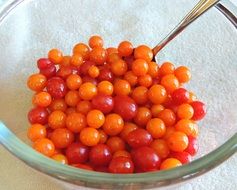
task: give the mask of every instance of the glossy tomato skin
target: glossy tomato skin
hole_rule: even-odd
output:
[[[207,110],[206,112],[206,107],[204,103],[199,101],[194,101],[189,104],[193,107],[194,113],[192,119],[192,120],[196,120],[195,121],[203,119],[205,117]]]
[[[91,150],[89,154],[89,159],[90,163],[94,166],[107,166],[110,162],[112,158],[112,155],[110,149],[107,145],[103,144],[98,144],[91,148]]]
[[[48,93],[54,98],[59,99],[57,98],[62,98],[66,95],[67,91],[66,82],[65,84],[64,80],[59,77],[53,77],[47,81],[47,83],[46,88]]]
[[[34,107],[36,108],[31,109],[28,114],[28,119],[31,124],[40,124],[44,125],[47,124],[48,120],[49,113],[48,112],[46,108],[38,107]]]
[[[109,172],[111,173],[126,174],[133,173],[134,171],[134,165],[131,159],[126,157],[116,157],[112,159],[109,165]]]
[[[150,145],[150,144],[152,141],[152,137],[150,133],[149,133],[144,129],[139,128],[137,129],[136,129],[129,133],[126,138],[127,143],[133,148],[137,148]]]
[[[160,159],[153,149],[149,147],[145,146],[139,148],[134,150],[131,155],[132,155],[132,159],[134,164],[137,171],[144,172],[154,171],[158,170],[159,167],[161,162]]]
[[[128,96],[119,95],[114,97],[114,112],[118,114],[126,121],[132,120],[136,115],[137,113],[137,105],[133,99]]]
[[[180,89],[177,89],[173,92],[171,96],[172,98],[173,103],[177,105],[184,104],[182,103],[187,103],[189,100],[189,93],[186,89],[182,88],[178,88]]]
[[[198,147],[198,142],[196,138],[191,136],[188,136],[188,142],[189,140],[188,145],[188,147],[184,150],[187,152],[191,155],[193,156],[197,153],[199,146]]]
[[[56,74],[56,66],[53,64],[52,64],[47,67],[43,69],[40,69],[40,73],[44,75],[47,79],[54,77]]]
[[[104,69],[103,67],[100,71],[99,77],[98,75],[98,80],[101,81],[106,81],[106,80],[110,82],[113,82],[114,78],[114,76],[112,72],[111,70],[110,72],[110,69],[104,67]]]
[[[41,71],[41,69],[45,69],[54,64],[48,59],[46,58],[41,58],[37,60],[37,66]]]
[[[184,151],[182,152],[172,152],[170,156],[170,157],[178,159],[182,164],[186,164],[191,162],[191,155],[188,153]]]
[[[69,164],[77,164],[81,163],[79,164],[86,163],[88,161],[89,155],[89,148],[81,143],[73,143],[67,147],[66,152],[66,156],[68,160]]]
[[[100,94],[96,95],[92,100],[92,105],[94,109],[97,109],[101,111],[105,114],[107,114],[111,112],[113,110],[114,106],[114,101],[112,97],[108,95]]]

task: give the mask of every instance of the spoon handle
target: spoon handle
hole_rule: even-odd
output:
[[[207,11],[210,8],[220,1],[221,0],[200,0],[195,6],[182,20],[164,39],[156,46],[153,48],[153,52],[154,56],[167,44],[173,39],[180,33],[190,24],[201,15]]]

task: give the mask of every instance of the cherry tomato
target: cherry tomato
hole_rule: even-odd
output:
[[[46,88],[48,93],[54,98],[62,98],[66,95],[67,91],[66,82],[65,84],[64,80],[59,77],[54,77],[52,78],[47,81]]]
[[[143,59],[147,61],[148,62],[150,62],[153,58],[153,54],[152,50],[147,46],[146,45],[142,45],[138,46],[136,49],[135,47],[134,56],[136,59]]]
[[[147,103],[148,101],[148,89],[146,87],[142,86],[139,86],[135,88],[132,93],[132,97],[135,102],[139,105],[143,105]]]
[[[120,56],[126,56],[124,57],[129,56],[133,53],[133,47],[131,43],[127,41],[124,41],[120,43],[118,47],[118,52]]]
[[[142,172],[144,172],[155,171],[159,169],[160,163],[160,159],[159,157],[152,148],[145,146],[139,148],[134,150],[132,153],[132,159],[134,163],[136,169],[137,169]]]
[[[167,96],[166,90],[163,86],[159,85],[154,85],[149,89],[148,94],[149,100],[154,104],[160,104],[164,102],[166,100]]]
[[[46,156],[50,157],[54,154],[55,148],[55,147],[52,141],[46,138],[41,138],[43,139],[39,139],[34,142],[33,147],[35,150],[45,155]]]
[[[190,162],[191,162],[191,155],[188,153],[184,151],[185,152],[173,152],[171,153],[171,157],[174,158],[178,159],[182,164],[186,164]]]
[[[89,56],[90,50],[88,46],[82,43],[80,43],[76,44],[73,48],[73,54],[78,54],[82,55],[82,56],[84,60],[88,60]]]
[[[154,118],[150,120],[149,120],[146,126],[146,130],[150,133],[153,138],[160,138],[164,136],[166,131],[165,123],[160,119],[158,118]]]
[[[34,91],[38,92],[43,90],[46,84],[47,80],[45,76],[41,74],[33,74],[28,78],[27,83],[28,88]]]
[[[124,174],[133,173],[134,171],[134,165],[131,159],[130,158],[122,157],[116,157],[112,159],[109,165],[109,172],[113,173]]]
[[[188,146],[189,142],[189,140],[186,134],[182,132],[174,132],[174,133],[170,135],[170,136],[167,140],[168,145],[170,149],[171,150],[177,152],[181,152],[185,150]]]
[[[38,107],[34,107],[36,108],[31,109],[28,114],[28,119],[31,124],[40,124],[44,125],[47,124],[48,118],[49,113],[48,112],[46,108]]]
[[[97,145],[92,147],[90,152],[89,155],[89,159],[91,164],[95,166],[107,166],[110,162],[112,158],[112,155],[110,149],[107,145],[103,144],[99,144]]]
[[[39,139],[47,137],[46,136],[46,130],[45,126],[44,126],[40,124],[33,124],[29,129],[28,127],[27,135],[30,140],[34,142],[35,141]]]
[[[160,169],[162,170],[171,169],[182,165],[182,163],[177,159],[173,158],[169,158],[165,160],[161,163]]]
[[[150,134],[144,129],[139,128],[137,129],[136,129],[130,132],[127,136],[126,140],[129,145],[133,148],[138,148],[144,146],[148,146],[152,141],[153,140],[151,134]]]
[[[75,133],[79,133],[84,127],[85,129],[87,122],[86,124],[86,119],[85,115],[84,115],[80,113],[72,113],[68,114],[68,115],[66,119],[66,125],[68,129]]]
[[[120,115],[123,119],[127,121],[132,119],[136,116],[137,112],[137,106],[133,99],[127,96],[118,96],[114,97],[114,112]]]
[[[56,70],[57,70],[55,65],[50,65],[46,68],[42,69],[40,69],[40,74],[44,75],[47,79],[49,79],[55,76],[56,74]]]
[[[65,128],[57,128],[59,129],[55,129],[52,134],[51,139],[54,144],[56,148],[65,148],[69,146],[74,140],[74,134],[69,130]]]
[[[96,128],[96,129],[101,127],[104,124],[105,118],[104,114],[99,110],[95,109],[94,109],[90,111],[89,111],[86,117],[87,123],[88,126],[91,127]]]
[[[40,70],[45,69],[54,64],[47,58],[39,58],[41,59],[37,60],[37,66]]]
[[[145,107],[139,107],[136,115],[134,119],[134,121],[138,126],[142,127],[146,126],[147,122],[151,119],[152,115],[150,109],[149,109]]]
[[[112,153],[113,153],[120,150],[124,150],[125,148],[125,142],[119,137],[110,137],[107,141],[106,143],[109,147]]]
[[[111,70],[107,68],[104,68],[100,70],[100,75],[99,73],[98,80],[101,81],[106,81],[113,82],[114,78],[114,76]]]
[[[109,135],[112,136],[118,135],[123,129],[124,123],[123,119],[120,115],[116,114],[112,113],[114,114],[108,114],[105,119],[105,124],[104,122],[103,128],[104,132]]]
[[[79,113],[86,114],[92,109],[92,106],[90,101],[80,101],[77,105],[77,110]]]
[[[66,123],[66,114],[64,112],[57,110],[52,112],[51,112],[48,118],[48,124],[52,129],[61,128],[65,127]]]
[[[79,142],[75,142],[77,143],[73,143],[68,146],[65,153],[69,163],[70,164],[86,163],[88,161],[89,155],[89,148],[81,143]]]
[[[68,164],[68,161],[66,157],[62,154],[54,154],[51,158],[58,162],[62,164]]]
[[[91,36],[89,40],[89,45],[91,48],[98,47],[103,47],[104,42],[103,41],[103,40],[100,36],[96,35],[95,36]]]
[[[180,89],[177,89],[173,92],[171,96],[172,96],[173,103],[177,104],[178,105],[185,103],[186,103],[188,102],[190,97],[189,98],[189,93],[186,89],[182,88],[178,88]]]
[[[199,148],[197,139],[191,136],[188,136],[188,145],[186,149],[184,150],[187,152],[191,155],[193,156],[197,153],[198,149]]]
[[[158,156],[162,159],[167,158],[170,153],[170,151],[166,141],[161,139],[157,139],[153,141],[150,145],[151,148],[155,151]]]
[[[84,100],[90,100],[95,96],[97,95],[97,89],[95,85],[89,82],[85,82],[87,83],[83,83],[80,87],[79,90],[79,94],[80,98],[82,98]]]
[[[94,97],[93,96],[92,103],[92,107],[95,109],[97,109],[101,111],[105,114],[107,114],[111,112],[113,110],[114,106],[114,101],[112,97],[108,95],[100,94],[99,94]]]
[[[195,120],[200,120],[204,118],[206,114],[206,108],[205,104],[199,101],[193,101],[195,102],[191,102],[190,104],[193,108],[194,112],[192,119]]]
[[[79,138],[82,143],[87,146],[94,146],[98,144],[100,140],[100,135],[98,131],[99,130],[97,130],[94,128],[88,127],[86,127],[81,130]]]

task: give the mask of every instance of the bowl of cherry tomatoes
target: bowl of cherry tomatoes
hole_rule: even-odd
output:
[[[213,21],[198,40],[188,41],[195,31],[215,17],[215,8],[205,15],[178,40],[173,42],[155,57],[152,50],[157,40],[157,27],[162,28],[158,33],[160,37],[166,30],[167,23],[172,25],[176,20],[169,20],[166,15],[156,8],[175,6],[169,2],[161,1],[163,5],[154,1],[149,2],[135,1],[121,3],[109,1],[97,2],[71,0],[67,2],[45,1],[13,1],[5,4],[0,13],[0,34],[5,37],[0,42],[2,52],[0,66],[1,71],[0,82],[2,97],[0,101],[0,143],[17,157],[33,168],[68,184],[72,185],[103,189],[142,189],[167,186],[191,179],[202,174],[219,165],[236,152],[237,137],[236,128],[236,83],[235,44],[231,43],[237,37],[236,30],[232,25],[236,25],[236,13],[229,2],[217,5],[218,10],[224,13],[231,22],[222,15],[217,16],[221,19]],[[212,26],[229,27],[225,32],[225,41],[221,46],[215,44],[222,32],[213,32]],[[105,7],[110,7],[115,4],[117,8],[114,13],[103,11]],[[217,56],[216,52],[221,53],[224,48],[228,48],[228,59],[225,54]],[[136,7],[128,18],[124,16],[127,10]],[[158,20],[151,19],[153,24],[144,16],[149,13],[152,19],[159,15]],[[193,3],[187,2],[184,12]],[[202,44],[208,41],[208,47]],[[215,36],[209,41],[210,35]],[[89,10],[91,15],[87,16]],[[182,16],[181,12],[176,14]]]

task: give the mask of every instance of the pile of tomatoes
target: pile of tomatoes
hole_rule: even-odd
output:
[[[33,148],[39,152],[61,163],[84,169],[103,172],[118,173],[135,173],[155,171],[176,167],[191,161],[191,156],[195,155],[198,149],[197,139],[198,133],[197,121],[202,119],[206,113],[205,105],[196,98],[195,94],[185,89],[183,85],[189,81],[191,77],[190,70],[184,66],[175,67],[171,62],[165,62],[160,65],[154,62],[152,50],[147,45],[141,45],[135,48],[129,41],[122,41],[117,48],[104,48],[104,42],[100,36],[92,36],[89,40],[89,46],[83,43],[75,44],[72,56],[64,56],[60,50],[54,48],[48,52],[48,58],[42,58],[37,61],[38,72],[28,77],[27,85],[34,93],[32,100],[34,108],[29,111],[28,119],[32,126],[28,129],[28,137],[33,143]]]

